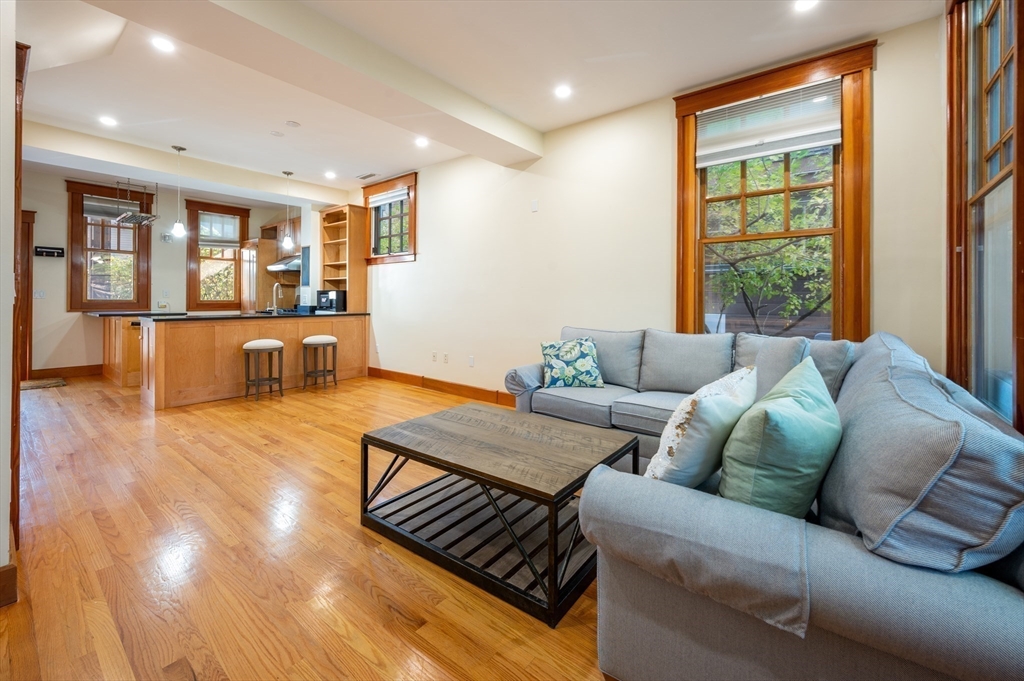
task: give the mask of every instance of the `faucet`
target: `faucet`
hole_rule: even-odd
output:
[[[277,301],[279,297],[282,286],[279,282],[275,282],[273,288],[272,299],[273,297],[273,308],[272,315],[276,316],[279,314]]]

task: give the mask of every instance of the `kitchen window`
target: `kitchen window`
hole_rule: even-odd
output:
[[[121,224],[116,221],[124,212],[149,213],[154,194],[143,192],[128,192],[124,185],[120,188],[66,181],[69,198],[69,291],[67,306],[68,311],[121,310],[129,311],[150,309],[150,227],[146,224]]]
[[[188,258],[187,309],[191,311],[212,310],[241,310],[240,281],[240,244],[247,239],[249,209],[190,200],[185,200],[188,217]]]
[[[367,241],[371,248],[366,262],[370,265],[399,262],[415,261],[416,213],[416,172],[369,186],[363,188],[364,200],[367,207],[370,237]]]

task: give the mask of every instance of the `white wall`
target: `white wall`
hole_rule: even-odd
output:
[[[944,373],[946,362],[946,112],[945,25],[942,17],[894,30],[879,37],[874,78],[874,131],[872,263],[872,327],[899,335],[929,360],[935,370]]]
[[[0,4],[0,82],[3,86],[0,90],[0,183],[0,246],[0,565],[11,563],[10,528],[11,452],[11,402],[13,346],[14,259],[14,210],[15,102],[16,52],[14,31],[15,27],[15,2],[3,0]]]
[[[507,368],[539,360],[539,341],[556,339],[563,324],[612,329],[674,328],[676,123],[673,100],[666,98],[546,134],[544,157],[525,168],[511,169],[468,156],[420,170],[418,185],[418,261],[370,267],[371,366],[493,389],[501,388]],[[900,334],[938,369],[944,367],[944,129],[942,21],[935,19],[880,36],[875,94],[875,164],[873,256],[874,285],[873,326]],[[539,200],[539,212],[530,212],[532,200]]]
[[[371,351],[371,365],[487,388],[500,388],[506,369],[537,359],[539,341],[556,339],[563,324],[615,329],[654,327],[673,329],[674,245],[675,117],[672,99],[663,99],[546,134],[544,157],[523,170],[508,169],[470,156],[422,169],[418,175],[417,262],[370,267],[371,327],[380,356]],[[440,354],[437,363],[430,361],[433,350]],[[469,355],[475,356],[475,368],[468,367]],[[533,200],[538,201],[538,212],[530,211]],[[449,353],[449,364],[443,364],[443,353]]]
[[[33,262],[33,291],[43,291],[46,298],[33,300],[33,327],[32,364],[34,369],[55,368],[102,364],[102,320],[77,312],[67,312],[67,258],[34,257]],[[168,243],[161,240],[161,233],[169,233],[177,217],[175,188],[161,186],[159,192],[159,218],[151,228],[151,309],[163,311],[184,311],[186,306],[186,239],[175,239]],[[64,176],[47,173],[25,172],[23,182],[23,209],[36,211],[34,245],[63,247],[68,255],[68,198]],[[272,221],[281,210],[277,207],[252,209],[250,216],[250,230]],[[185,220],[184,200],[188,193],[182,195],[181,217]],[[157,304],[163,300],[169,304],[162,310]],[[73,171],[68,173],[67,179],[74,179]],[[233,203],[245,205],[244,198]]]

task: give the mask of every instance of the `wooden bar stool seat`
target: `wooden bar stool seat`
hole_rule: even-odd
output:
[[[274,385],[278,387],[279,393],[283,398],[283,353],[284,343],[275,339],[255,339],[242,345],[244,355],[246,388],[245,397],[249,396],[249,386],[255,386],[256,402],[259,398],[260,387],[264,385],[269,386],[269,392],[272,396]],[[267,355],[267,364],[268,376],[262,378],[260,368],[260,355]],[[255,378],[251,377],[250,366],[250,357],[254,358]],[[277,353],[277,376],[274,375],[274,353]]]
[[[315,386],[319,378],[323,376],[323,387],[326,388],[328,374],[333,378],[334,385],[337,385],[336,367],[337,361],[337,338],[330,335],[314,335],[304,338],[303,343],[303,368],[304,372],[303,389],[306,389],[308,377],[313,377]],[[327,359],[328,349],[332,349],[332,361],[329,369]],[[313,363],[313,369],[309,370],[309,356],[311,352]],[[319,368],[319,361],[321,353],[323,358],[323,369]]]

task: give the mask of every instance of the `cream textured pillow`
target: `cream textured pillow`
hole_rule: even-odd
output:
[[[692,488],[707,480],[721,465],[723,449],[733,429],[744,413],[754,404],[757,390],[757,369],[746,366],[702,388],[682,401],[668,421],[662,434],[658,451],[651,460],[644,476]]]

